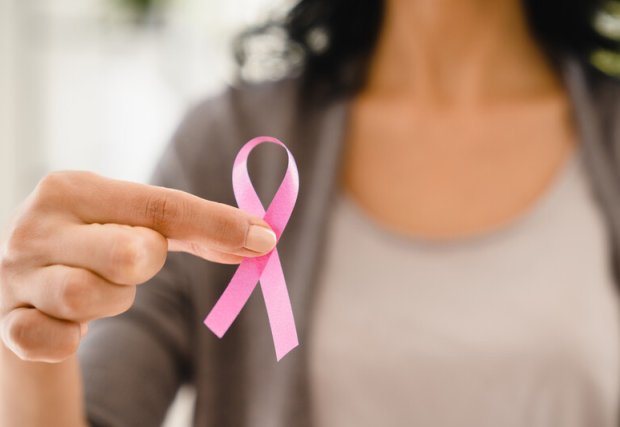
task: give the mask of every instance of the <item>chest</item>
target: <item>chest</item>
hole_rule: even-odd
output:
[[[576,145],[568,109],[557,103],[536,105],[531,108],[503,108],[472,111],[431,111],[413,107],[393,106],[378,107],[361,102],[352,108],[349,131],[346,140],[343,186],[378,221],[406,234],[440,238],[469,235],[499,227],[525,212],[553,181]]]
[[[524,218],[506,228],[487,235],[454,242],[429,242],[392,233],[377,225],[350,198],[342,197],[333,209],[327,253],[311,335],[311,373],[321,426],[337,425],[356,416],[356,425],[396,424],[404,418],[417,425],[454,425],[615,426],[618,392],[619,329],[617,300],[609,260],[610,247],[601,212],[592,198],[582,169],[574,157],[561,173],[559,180]],[[394,418],[386,421],[386,412]]]

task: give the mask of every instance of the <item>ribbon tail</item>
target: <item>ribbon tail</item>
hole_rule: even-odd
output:
[[[258,258],[247,258],[242,261],[228,285],[210,312],[204,320],[204,324],[216,335],[221,339],[232,324],[248,300],[256,285],[269,255],[266,255]]]
[[[277,360],[281,360],[284,356],[299,344],[292,308],[284,276],[278,254],[275,248],[269,258],[260,278],[261,289],[263,294],[275,348]]]

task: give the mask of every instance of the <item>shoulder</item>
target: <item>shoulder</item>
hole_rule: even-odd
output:
[[[274,82],[228,87],[216,95],[203,100],[190,108],[178,127],[157,168],[153,180],[155,184],[178,188],[206,198],[226,199],[230,194],[215,194],[221,186],[214,184],[224,179],[227,188],[232,163],[239,148],[250,138],[261,135],[269,135],[285,140],[296,129],[300,114],[299,83],[296,79],[287,79]]]
[[[218,94],[202,101],[191,108],[182,123],[178,131],[191,132],[215,125],[226,130],[232,130],[249,127],[260,127],[264,123],[283,122],[295,110],[299,101],[299,83],[297,79],[286,79],[273,82],[254,84],[245,84],[238,86],[228,86]]]
[[[614,132],[619,129],[620,121],[620,82],[616,79],[594,72],[590,78],[591,82],[591,92],[597,114],[601,120],[601,124],[606,130]],[[616,134],[616,137],[620,137],[620,134]],[[617,145],[620,141],[616,141]]]
[[[565,56],[562,60],[561,67],[563,72],[577,110],[584,107],[590,110],[593,115],[591,119],[597,121],[603,133],[613,128],[620,117],[620,79],[605,74],[598,70],[585,59],[572,56]]]

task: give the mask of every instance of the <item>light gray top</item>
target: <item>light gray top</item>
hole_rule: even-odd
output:
[[[609,240],[599,208],[592,197],[580,157],[575,154],[540,199],[514,222],[503,228],[472,237],[440,242],[403,237],[372,221],[350,196],[341,193],[332,209],[326,251],[326,262],[320,282],[309,344],[310,379],[316,424],[321,427],[422,426],[449,427],[616,427],[620,377],[618,304],[611,270]]]
[[[300,179],[300,192],[296,207],[278,246],[295,317],[301,344],[280,362],[276,362],[262,296],[256,291],[224,338],[218,339],[201,323],[234,274],[235,266],[213,264],[185,254],[170,254],[162,271],[148,283],[139,287],[135,305],[124,315],[93,322],[80,348],[80,353],[88,418],[94,427],[152,427],[160,424],[180,384],[191,383],[196,387],[196,399],[194,425],[202,427],[319,427],[314,421],[309,386],[309,345],[318,278],[325,264],[325,248],[329,210],[336,194],[351,98],[342,98],[314,105],[303,96],[299,79],[290,79],[263,85],[234,88],[193,108],[180,126],[159,165],[153,179],[156,184],[187,191],[207,199],[235,205],[231,182],[231,170],[235,155],[246,141],[258,135],[272,135],[284,141],[297,159]],[[595,72],[574,56],[557,57],[558,69],[574,107],[574,123],[582,145],[587,174],[605,218],[606,231],[613,244],[614,273],[620,273],[620,123],[620,84]],[[270,197],[280,183],[285,161],[281,151],[258,147],[250,159],[251,177],[260,194]],[[581,245],[582,231],[575,223],[564,238]],[[545,253],[538,263],[560,270],[552,253]],[[554,301],[564,298],[564,289],[557,289],[557,295],[550,296]],[[465,291],[463,298],[476,298]],[[620,283],[620,275],[614,274],[616,284]],[[444,411],[455,410],[446,403]]]

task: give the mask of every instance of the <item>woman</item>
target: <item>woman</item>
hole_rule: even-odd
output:
[[[307,57],[300,77],[232,90],[195,108],[181,126],[158,169],[154,183],[182,192],[115,181],[83,173],[52,174],[41,182],[7,230],[2,253],[2,425],[37,426],[152,426],[160,423],[180,383],[192,382],[197,390],[195,425],[240,426],[430,425],[435,426],[617,426],[619,369],[617,285],[620,236],[620,191],[617,184],[617,85],[578,60],[591,41],[588,24],[594,2],[446,1],[387,1],[301,0],[284,24],[292,41],[305,48]],[[262,300],[256,292],[227,335],[219,341],[201,323],[230,279],[235,267],[222,265],[268,252],[276,242],[266,222],[218,202],[234,205],[229,179],[233,158],[245,140],[265,133],[287,142],[299,163],[301,190],[296,209],[278,245],[302,345],[276,364]],[[252,155],[251,174],[261,195],[273,194],[282,173],[282,154],[265,148]],[[316,43],[320,32],[328,33],[327,43]],[[81,340],[80,371],[75,353]]]

